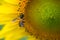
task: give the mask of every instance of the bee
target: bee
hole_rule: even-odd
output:
[[[20,19],[19,26],[22,27],[24,26],[24,14],[22,12],[19,17]]]

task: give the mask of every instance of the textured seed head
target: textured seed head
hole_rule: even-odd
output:
[[[27,20],[27,22],[31,27],[27,27],[28,30],[30,30],[33,29],[33,31],[31,31],[34,34],[35,31],[36,34],[39,34],[40,36],[43,36],[48,38],[49,36],[53,38],[56,38],[54,36],[56,36],[58,39],[60,35],[60,4],[59,3],[60,1],[58,0],[57,1],[59,1],[59,2],[55,2],[56,0],[54,1],[54,0],[49,0],[49,1],[48,0],[45,1],[44,0],[33,0],[33,1],[31,0],[31,2],[28,3],[28,5],[26,6],[25,18]],[[31,29],[28,29],[28,28],[31,28]],[[34,31],[34,32],[33,31]],[[51,36],[52,35],[52,36]]]

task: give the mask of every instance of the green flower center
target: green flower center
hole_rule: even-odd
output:
[[[53,30],[54,31],[59,31],[60,29],[60,5],[57,3],[53,2],[49,1],[51,2],[46,2],[42,1],[42,2],[38,0],[30,3],[27,3],[30,5],[27,5],[26,14],[26,19],[30,19],[27,21],[30,22],[32,24],[33,28],[46,30],[49,31],[47,30],[51,31]]]

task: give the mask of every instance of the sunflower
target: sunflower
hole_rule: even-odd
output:
[[[60,40],[60,1],[58,0],[0,0],[0,40]]]

